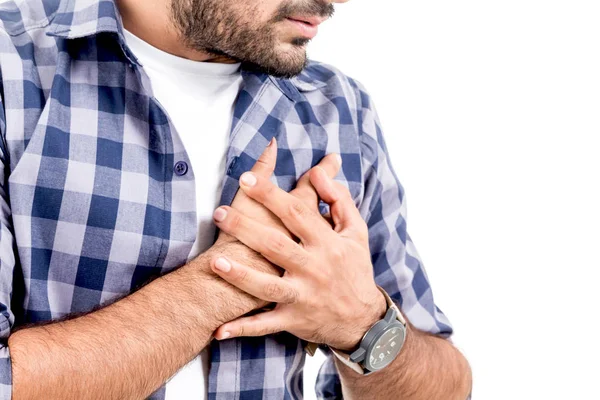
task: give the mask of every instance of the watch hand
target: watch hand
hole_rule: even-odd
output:
[[[388,344],[400,336],[401,335],[395,335],[386,342],[386,346]]]

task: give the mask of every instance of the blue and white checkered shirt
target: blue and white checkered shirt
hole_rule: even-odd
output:
[[[196,237],[195,174],[183,144],[168,116],[154,98],[146,73],[124,42],[120,16],[113,0],[23,0],[0,4],[0,299],[0,399],[11,398],[11,359],[7,339],[15,327],[83,312],[130,293],[153,277],[164,274],[184,264]],[[397,302],[410,321],[421,330],[448,337],[453,332],[448,321],[434,303],[426,273],[406,229],[404,193],[392,166],[374,106],[362,85],[332,67],[313,61],[299,76],[288,80],[243,70],[243,85],[236,102],[230,135],[220,204],[229,205],[237,192],[239,175],[251,168],[271,137],[277,136],[279,147],[274,182],[288,192],[301,176],[330,152],[341,153],[343,166],[336,179],[348,187],[369,229],[374,278]],[[210,343],[209,399],[302,399],[305,342],[287,333],[262,337],[243,337]],[[322,346],[328,357],[319,372],[316,388],[318,399],[341,399],[341,384],[329,351]],[[150,397],[164,399],[164,386]]]

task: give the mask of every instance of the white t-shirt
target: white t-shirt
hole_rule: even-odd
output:
[[[242,78],[239,70],[240,64],[231,64],[199,62],[181,58],[159,50],[125,30],[125,37],[127,44],[138,59],[149,77],[154,95],[166,111],[183,142],[195,173],[198,228],[196,240],[189,255],[188,260],[193,258],[211,246],[216,227],[212,221],[213,211],[218,205],[233,112],[234,103],[240,89]],[[209,352],[205,348],[198,356],[173,376],[166,386],[166,400],[201,400],[207,398],[207,391],[209,364]]]

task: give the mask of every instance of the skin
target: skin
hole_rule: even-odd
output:
[[[268,186],[267,182],[275,167],[276,149],[276,145],[267,148],[253,169],[258,184],[253,186],[243,185],[230,207],[224,207],[228,217],[215,222],[222,229],[215,244],[191,262],[145,286],[131,295],[93,312],[42,325],[21,328],[13,332],[8,341],[12,359],[14,399],[144,399],[194,357],[215,337],[257,335],[286,330],[302,338],[345,350],[353,348],[365,332],[385,311],[384,299],[375,286],[366,241],[368,233],[346,191],[332,181],[340,166],[334,155],[328,155],[302,177],[293,191],[285,193]],[[276,18],[283,11],[307,10],[307,3],[277,0],[250,0],[243,2],[215,0],[153,0],[123,0],[118,2],[125,27],[140,38],[168,53],[199,61],[214,62],[245,62],[274,75],[289,76],[300,70],[306,61],[305,44],[294,25]],[[359,376],[336,360],[345,398],[464,399],[470,391],[471,375],[467,361],[448,341],[419,331],[409,325],[407,341],[400,355],[382,372],[366,376]],[[238,26],[258,35],[253,47],[233,35],[224,47],[196,34],[211,29],[194,29],[194,20],[185,19],[185,15],[199,17],[198,10],[203,3],[210,4],[219,17],[237,17]],[[266,248],[248,238],[248,226],[268,234],[278,246]],[[318,215],[318,197],[331,204],[332,214],[329,220]],[[264,307],[272,302],[277,302],[276,309],[247,318],[246,314]],[[217,260],[225,258],[232,266],[228,273],[217,268]],[[282,209],[266,199],[274,193],[283,201]],[[216,32],[224,33],[228,24],[216,23]],[[338,265],[345,265],[345,276],[334,273]],[[309,300],[317,291],[322,302]],[[336,294],[331,291],[331,282],[336,282]],[[205,302],[197,300],[209,297],[217,301]],[[246,60],[249,51],[257,55]],[[324,5],[342,1],[325,1]]]

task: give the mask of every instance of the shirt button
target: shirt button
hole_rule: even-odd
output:
[[[187,173],[188,169],[188,164],[184,161],[179,161],[175,164],[174,169],[176,175],[181,176],[185,175]]]

